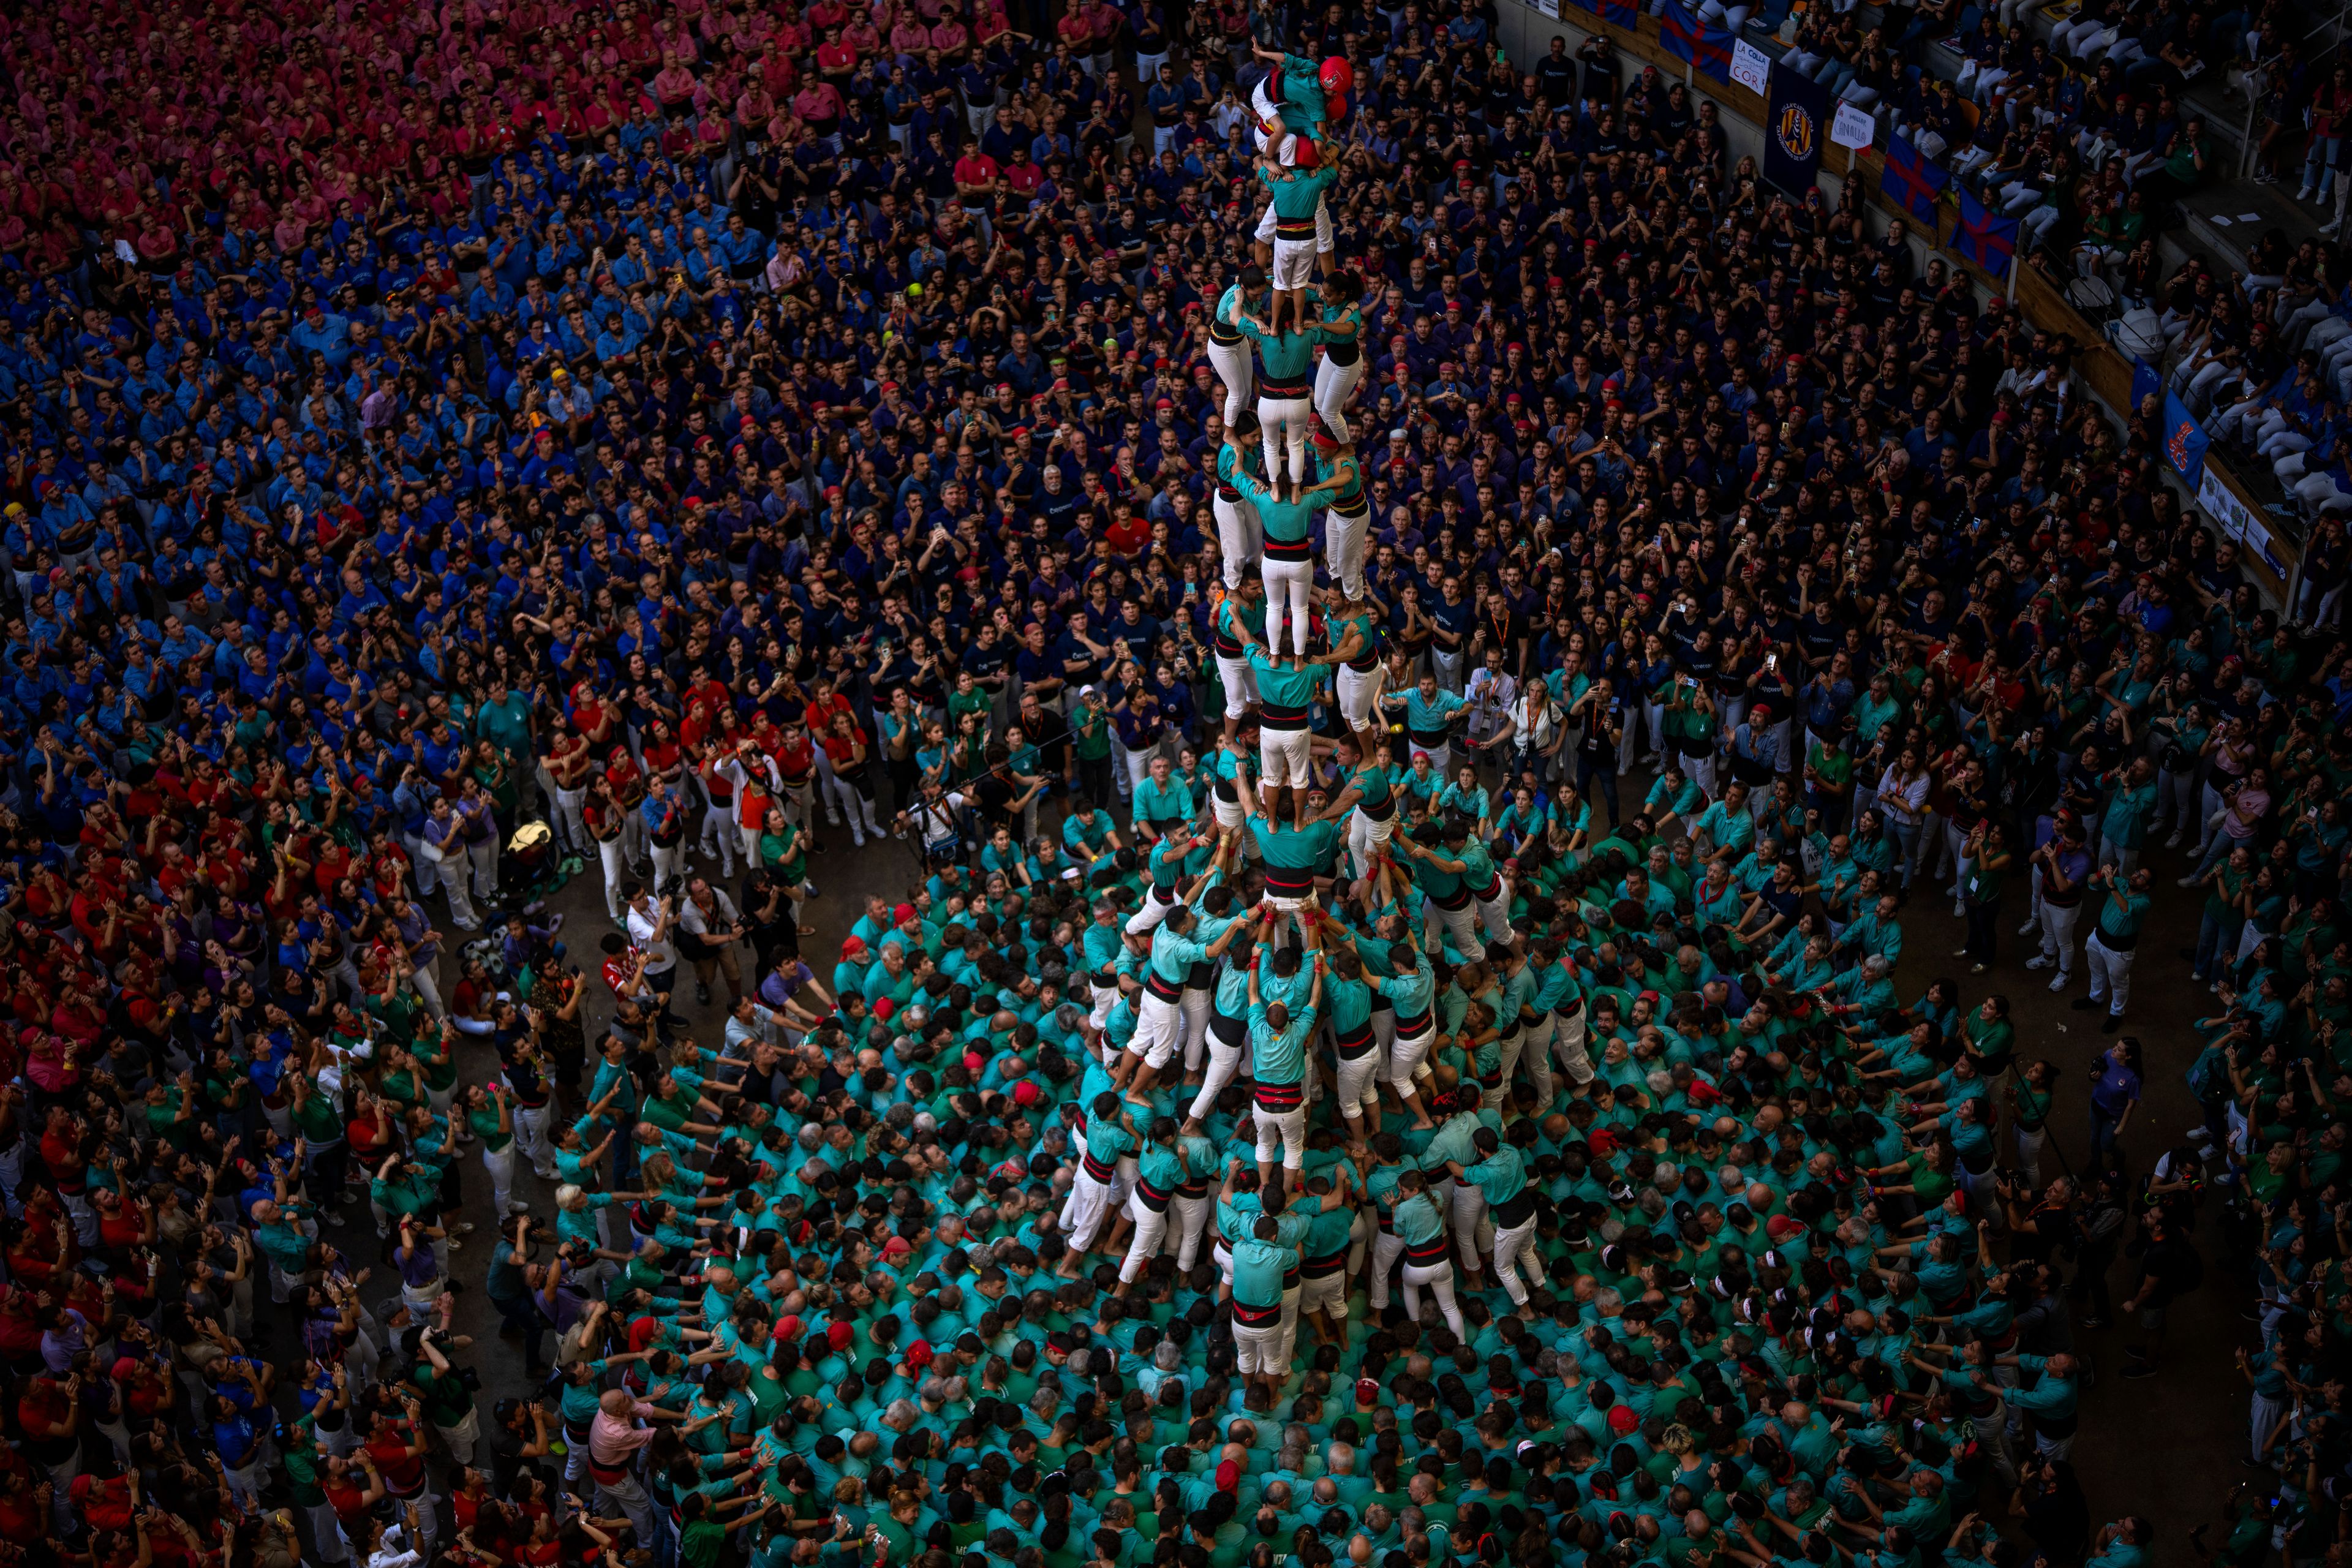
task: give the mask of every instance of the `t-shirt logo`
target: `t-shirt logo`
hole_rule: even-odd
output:
[[[1792,160],[1801,161],[1812,156],[1818,138],[1818,127],[1814,117],[1807,108],[1800,104],[1791,103],[1781,106],[1774,125],[1774,134],[1782,152]]]

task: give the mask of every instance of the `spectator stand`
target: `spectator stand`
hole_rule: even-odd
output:
[[[2029,324],[2071,342],[2076,353],[2072,367],[2094,395],[2114,412],[2133,411],[2134,360],[2125,325],[2113,310],[2068,296],[2067,279],[2021,253],[2012,273],[1997,277],[1962,256],[1953,244],[1959,223],[1957,197],[1946,190],[1932,229],[1885,188],[1885,126],[1868,153],[1824,144],[1819,174],[1824,198],[1841,202],[1846,181],[1859,163],[1865,200],[1878,223],[1901,218],[1921,270],[1931,258],[1968,274],[1985,296],[2010,294]],[[1500,0],[1496,40],[1520,69],[1532,70],[1556,35],[1567,37],[1571,56],[1591,37],[1607,37],[1614,49],[1622,87],[1651,68],[1716,105],[1733,160],[1763,156],[1767,107],[1763,95],[1693,66],[1667,48],[1660,17],[1643,11],[1625,26],[1565,0]],[[2292,604],[2306,521],[2266,470],[2252,475],[2217,447],[2207,456],[2198,507],[2210,526],[2243,545],[2249,574],[2272,605]],[[2193,225],[2160,237],[2167,278],[2191,258],[2202,258],[2225,273],[2246,271],[2245,258],[2221,247],[2206,245]],[[2266,198],[2265,207],[2287,205],[2278,188],[2231,178],[2212,188],[2216,203]],[[1778,42],[1769,13],[1748,21],[1740,37],[1772,54]],[[2150,419],[2162,417],[2161,403],[2135,411]]]
[[[2178,199],[2182,226],[2166,232],[2160,240],[2169,264],[2177,265],[2194,246],[2242,271],[2258,236],[2277,229],[2295,244],[2320,233],[2333,208],[2297,201],[2287,184],[2257,184],[2251,177],[2264,121],[2261,104],[2273,73],[2261,66],[2203,70],[2183,85],[2177,98],[2184,112],[2201,115],[2221,155],[2227,177],[2209,182]],[[2303,78],[2336,58],[2352,8],[2338,5],[2297,16],[2305,30],[2295,41]],[[1960,35],[1921,42],[1922,65],[1930,77],[1958,80],[1967,58],[1959,47]],[[2045,40],[2077,11],[2075,0],[2028,13],[2022,25]],[[2286,133],[2301,153],[2300,126],[2292,126]]]

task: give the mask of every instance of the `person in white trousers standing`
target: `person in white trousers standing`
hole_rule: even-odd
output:
[[[2118,1030],[2128,1004],[2131,974],[2137,938],[2150,906],[2151,872],[2144,866],[2124,880],[2115,868],[2104,868],[2093,876],[2089,885],[2099,899],[2095,927],[2084,947],[2090,977],[2088,998],[2078,998],[2072,1005],[2081,1011],[2105,1005],[2108,1014],[2101,1027],[2105,1034]]]
[[[1316,331],[1323,352],[1315,377],[1313,401],[1316,413],[1340,443],[1353,444],[1353,432],[1343,412],[1367,373],[1361,347],[1363,279],[1353,268],[1343,268],[1323,281],[1319,289],[1323,319]]]
[[[1238,281],[1223,294],[1210,318],[1208,350],[1211,365],[1224,393],[1221,414],[1229,430],[1244,410],[1250,409],[1255,395],[1255,361],[1250,346],[1242,334],[1238,321],[1245,310],[1266,308],[1266,274],[1253,261],[1243,266]]]
[[[2075,934],[2094,863],[2080,839],[2078,829],[2070,821],[2057,824],[2051,840],[2034,852],[2032,858],[2038,887],[2037,919],[2042,939],[2039,953],[2026,962],[2028,970],[2056,969],[2048,990],[2063,993],[2071,983],[2075,953]]]
[[[1243,477],[1263,473],[1263,458],[1259,450],[1262,434],[1258,415],[1245,407],[1228,422],[1216,460],[1217,482],[1213,493],[1213,513],[1217,526],[1223,577],[1228,592],[1239,589],[1263,554],[1263,529],[1254,505],[1243,492],[1240,483]]]
[[[1311,439],[1315,458],[1314,471],[1319,481],[1337,481],[1339,487],[1326,518],[1325,568],[1349,600],[1362,600],[1365,593],[1364,564],[1370,529],[1370,504],[1359,459],[1339,426],[1328,426],[1319,412]]]

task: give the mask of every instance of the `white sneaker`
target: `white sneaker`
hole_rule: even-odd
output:
[[[2015,934],[2021,936],[2032,934],[2039,929],[2039,921],[2030,919],[2016,927]]]
[[[2196,875],[2192,874],[2176,879],[2176,887],[2188,888],[2196,885],[2200,879]]]
[[[2038,954],[2025,962],[2024,967],[2030,971],[2038,971],[2049,967],[2053,961],[2048,957]]]
[[[2053,977],[2047,989],[2053,994],[2063,993],[2071,984],[2071,975],[2062,973]]]
[[[862,831],[853,829],[853,844],[856,848],[862,848],[866,847],[866,839]]]

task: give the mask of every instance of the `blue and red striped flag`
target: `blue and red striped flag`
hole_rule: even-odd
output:
[[[1726,29],[1706,26],[1678,0],[1667,0],[1661,16],[1660,40],[1669,53],[1718,80],[1729,81],[1734,36]]]
[[[1637,0],[1584,0],[1590,8],[1604,21],[1612,25],[1630,30],[1636,28],[1640,9]]]
[[[1938,195],[1949,183],[1949,175],[1923,154],[1917,147],[1899,133],[1892,134],[1885,157],[1881,183],[1881,192],[1911,216],[1933,227],[1937,220]]]
[[[1959,198],[1959,221],[1951,237],[1950,247],[1957,256],[1997,278],[2005,275],[2011,264],[2021,222],[1993,214],[1963,190]]]

